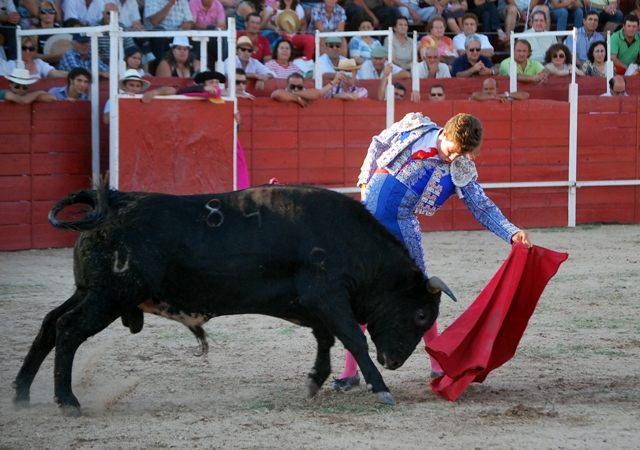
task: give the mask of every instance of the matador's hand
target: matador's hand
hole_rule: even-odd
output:
[[[517,233],[512,237],[512,243],[520,242],[524,244],[526,248],[531,248],[532,244],[529,239],[529,236],[527,231],[521,231]]]

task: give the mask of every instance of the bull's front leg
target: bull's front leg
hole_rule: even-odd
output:
[[[310,274],[298,274],[296,281],[298,289],[300,303],[321,320],[326,326],[329,332],[343,343],[346,349],[352,353],[358,364],[367,384],[368,388],[372,390],[378,402],[390,405],[396,405],[379,371],[369,356],[366,338],[355,318],[350,306],[348,292],[337,282],[333,288],[327,279],[315,273]]]
[[[313,333],[318,343],[316,360],[313,369],[308,373],[307,380],[307,384],[309,391],[309,396],[311,397],[315,396],[319,389],[329,376],[331,371],[330,358],[330,348],[335,344],[335,339],[325,327],[313,327]]]

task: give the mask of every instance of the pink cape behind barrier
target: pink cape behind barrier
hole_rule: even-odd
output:
[[[513,245],[510,255],[479,296],[461,316],[438,337],[427,345],[427,352],[437,360],[446,374],[433,380],[430,385],[435,394],[450,401],[455,401],[472,382],[482,383],[490,372],[499,367],[513,357],[539,299],[548,282],[556,273],[561,263],[568,258],[568,253],[560,253],[537,246],[527,249],[521,243]]]

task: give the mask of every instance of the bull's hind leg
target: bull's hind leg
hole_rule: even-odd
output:
[[[72,297],[46,315],[41,326],[40,330],[29,351],[13,384],[16,392],[13,402],[19,405],[28,405],[30,400],[30,388],[35,377],[43,361],[54,347],[56,342],[56,323],[61,316],[75,307],[84,299],[85,293],[77,289]]]
[[[116,304],[107,297],[90,292],[84,302],[62,316],[57,322],[57,332],[54,374],[54,385],[55,401],[63,408],[63,412],[69,415],[80,415],[80,405],[72,390],[72,367],[75,354],[79,346],[87,339],[103,330],[121,315],[121,311]]]
[[[309,391],[309,396],[311,397],[315,396],[319,389],[329,376],[331,371],[330,360],[330,348],[335,344],[335,339],[325,327],[313,327],[313,333],[318,343],[316,360],[312,371],[308,373],[307,380],[307,384]]]

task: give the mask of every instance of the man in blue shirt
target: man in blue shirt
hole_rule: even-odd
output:
[[[58,65],[58,70],[70,71],[75,68],[80,67],[90,71],[92,63],[91,60],[91,48],[90,37],[83,33],[78,33],[73,35],[72,43],[73,47],[63,55],[62,59]],[[105,78],[109,77],[108,65],[99,59],[98,61],[99,75]]]
[[[605,40],[602,34],[597,32],[599,22],[598,13],[594,10],[587,12],[583,22],[583,27],[577,28],[576,43],[576,54],[572,56],[576,59],[576,65],[579,67],[589,59],[587,55],[590,45],[594,42],[605,41]],[[571,34],[565,39],[564,44],[568,47],[570,51],[573,51],[573,36]]]
[[[480,55],[481,47],[481,42],[479,37],[474,34],[467,36],[465,43],[465,53],[455,59],[452,65],[452,76],[460,78],[467,78],[480,75],[495,75],[493,62],[486,56]]]
[[[53,88],[49,90],[49,93],[55,95],[57,100],[67,100],[73,102],[77,100],[89,100],[89,96],[87,94],[90,82],[91,76],[88,70],[78,67],[70,71],[67,77],[68,82],[67,86]]]

